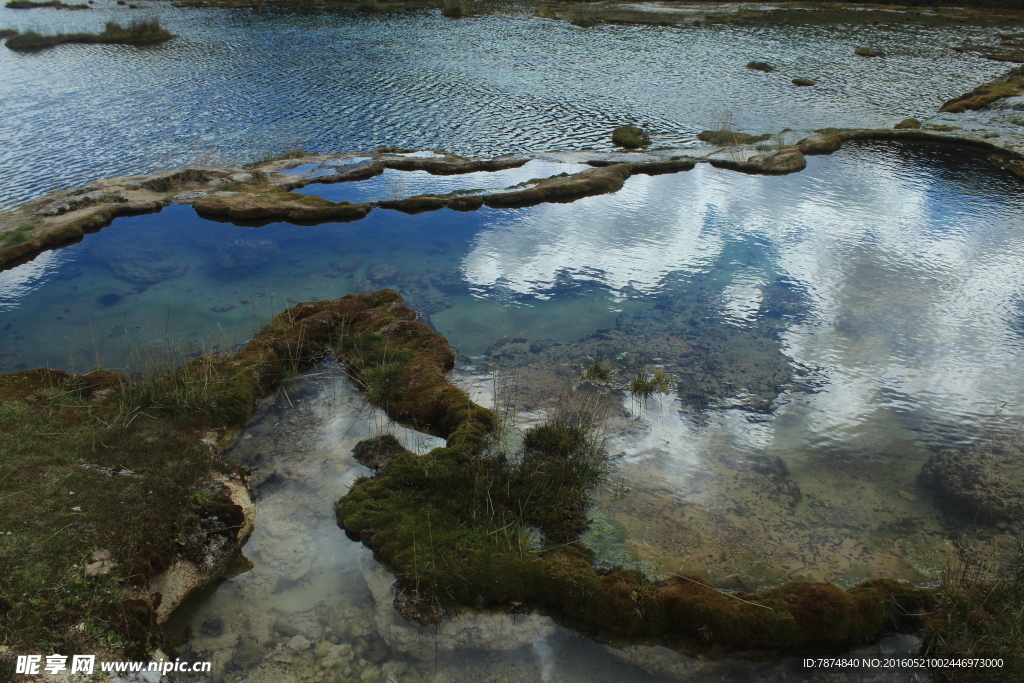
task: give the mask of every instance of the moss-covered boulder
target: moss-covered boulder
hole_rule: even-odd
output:
[[[893,128],[898,130],[907,129],[921,129],[921,123],[918,119],[914,118],[907,118],[894,125]]]
[[[614,145],[629,149],[634,149],[650,145],[651,141],[649,134],[643,129],[633,125],[622,125],[613,130],[612,135],[612,141]]]

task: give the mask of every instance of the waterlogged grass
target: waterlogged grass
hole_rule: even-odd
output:
[[[955,557],[946,568],[938,591],[939,605],[925,632],[925,648],[930,656],[981,659],[997,658],[1003,660],[1002,667],[979,667],[968,670],[949,668],[938,670],[937,675],[940,681],[1003,681],[1024,679],[1024,534],[1019,533],[1008,563],[962,554]]]
[[[442,15],[449,18],[461,18],[469,15],[469,11],[466,0],[444,0],[442,11]]]
[[[170,32],[162,28],[158,19],[132,21],[126,28],[115,21],[107,22],[102,33],[62,33],[51,35],[42,35],[34,31],[28,31],[7,38],[6,44],[9,49],[20,51],[33,51],[68,43],[148,45],[164,42],[174,37]]]
[[[481,454],[458,448],[438,448],[420,457],[400,447],[391,435],[364,442],[363,452],[389,451],[386,465],[377,479],[362,478],[337,505],[338,520],[354,536],[372,527],[374,548],[392,560],[407,591],[405,604],[410,617],[431,621],[452,605],[504,602],[522,593],[524,577],[514,575],[541,557],[541,551],[573,542],[586,528],[589,494],[607,472],[608,459],[589,414],[571,409],[561,409],[545,423],[529,428],[518,442],[522,448],[513,453],[502,447],[511,440],[497,433]]]
[[[676,378],[661,368],[656,368],[649,372],[645,366],[629,383],[629,393],[633,399],[644,403],[657,393],[664,394],[670,394],[676,383]]]
[[[34,2],[31,0],[10,0],[4,6],[10,9],[27,9],[49,7],[57,9],[78,10],[89,9],[89,5],[84,3],[80,4],[65,4],[57,0],[50,0],[43,2]]]
[[[170,563],[197,521],[223,502],[215,496],[193,496],[213,475],[218,463],[196,437],[203,422],[193,414],[159,417],[126,400],[137,384],[116,373],[98,372],[75,377],[58,371],[34,370],[0,376],[0,644],[15,651],[75,653],[124,652],[140,658],[154,647],[154,616],[149,604],[125,597],[125,587],[138,584]],[[83,572],[91,553],[109,549],[115,566],[109,574],[90,577]]]

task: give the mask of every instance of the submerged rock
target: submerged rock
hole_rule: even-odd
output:
[[[975,443],[959,451],[945,451],[932,456],[922,468],[917,478],[920,484],[937,492],[944,501],[974,517],[978,523],[995,523],[1000,522],[1019,523],[1024,521],[1024,450],[1007,440]]]
[[[356,257],[349,257],[328,262],[328,268],[325,272],[326,277],[336,278],[344,275],[353,273],[362,268],[364,264],[363,260]]]
[[[218,272],[232,272],[249,268],[263,264],[281,251],[278,244],[272,240],[264,238],[241,238],[219,246],[211,263],[212,268]]]
[[[399,269],[394,265],[388,262],[381,261],[371,265],[367,270],[367,277],[372,281],[382,283],[389,282],[399,275]]]
[[[101,243],[91,247],[90,251],[97,259],[109,266],[114,276],[120,279],[137,284],[154,284],[182,276],[188,269],[187,265],[173,257],[173,251],[165,248],[132,244]]]

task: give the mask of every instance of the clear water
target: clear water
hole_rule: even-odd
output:
[[[36,53],[17,53],[0,46],[0,207],[6,208],[59,187],[75,186],[100,177],[173,168],[196,162],[246,162],[269,151],[302,148],[311,152],[337,153],[388,145],[486,155],[587,147],[610,149],[610,131],[625,121],[651,128],[656,144],[694,146],[696,133],[729,120],[738,131],[761,133],[835,126],[887,127],[906,117],[933,117],[941,103],[1005,72],[1007,66],[948,49],[964,42],[994,44],[1000,28],[955,27],[935,29],[899,25],[812,27],[787,26],[675,28],[609,25],[585,29],[531,16],[533,7],[455,21],[444,19],[436,9],[370,17],[348,10],[209,9],[189,10],[152,2],[139,12],[102,0],[87,12],[0,9],[0,27],[46,32],[100,29],[105,21],[155,16],[179,38],[155,47],[68,45]],[[888,54],[885,60],[857,58],[852,51],[865,43]],[[750,71],[743,66],[756,58],[778,66],[772,75]],[[957,116],[954,125],[969,127],[995,114]],[[795,88],[793,77],[815,78],[817,88]],[[1006,134],[1020,129],[1005,122]]]
[[[255,533],[244,550],[254,567],[198,596],[172,616],[172,630],[189,629],[181,659],[211,661],[213,674],[208,680],[252,683],[358,681],[417,683],[451,681],[603,683],[668,683],[672,681],[800,681],[833,680],[802,669],[796,662],[697,661],[662,647],[611,648],[579,637],[542,616],[467,614],[455,617],[439,627],[421,628],[404,621],[391,606],[389,588],[393,579],[373,561],[369,550],[348,540],[335,522],[331,504],[356,477],[369,473],[350,456],[357,441],[390,430],[412,449],[423,452],[439,440],[401,429],[367,403],[330,361],[285,387],[276,397],[264,403],[235,446],[223,456],[249,467],[259,511]],[[914,653],[915,639],[896,636],[858,652],[871,656]],[[914,675],[890,670],[871,680],[914,681]]]
[[[199,219],[189,207],[171,206],[158,214],[125,218],[79,243],[0,274],[0,362],[5,370],[44,365],[77,369],[120,362],[124,350],[184,338],[196,347],[239,343],[268,315],[294,302],[393,285],[463,354],[459,379],[486,403],[491,361],[518,347],[525,421],[538,419],[578,362],[611,348],[660,354],[652,359],[686,380],[692,343],[698,341],[727,363],[704,410],[685,393],[652,401],[645,410],[627,403],[609,421],[609,450],[617,456],[614,482],[598,493],[594,544],[607,556],[636,564],[655,574],[691,570],[748,591],[793,577],[850,583],[874,574],[933,581],[949,549],[950,522],[913,478],[929,454],[1021,421],[1023,297],[1024,205],[1017,181],[994,170],[983,156],[947,146],[849,145],[832,156],[811,158],[805,172],[783,177],[751,177],[702,165],[679,175],[631,177],[618,193],[522,209],[405,214],[377,209],[361,222],[307,227],[282,224],[245,228]],[[407,680],[479,680],[485,671],[501,680],[652,680],[795,677],[794,664],[699,663],[661,650],[610,650],[575,638],[542,619],[529,639],[504,620],[465,627],[479,637],[394,630],[386,600],[371,597],[382,578],[359,545],[346,540],[334,524],[330,505],[360,470],[347,453],[358,437],[388,428],[339,378],[290,393],[262,412],[233,454],[256,469],[260,524],[249,549],[257,568],[220,586],[192,619],[191,651],[218,658],[218,670],[233,680],[280,680],[282,670],[304,681],[331,674],[381,676],[402,667]],[[797,370],[766,404],[747,388],[781,369]],[[307,648],[295,637],[307,633],[335,647]],[[988,534],[978,540],[998,546],[1001,534]],[[306,406],[292,414],[279,408],[286,403]],[[771,478],[782,462],[789,476]],[[689,325],[706,335],[694,341]]]

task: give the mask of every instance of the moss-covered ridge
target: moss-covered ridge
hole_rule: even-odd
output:
[[[335,506],[338,523],[351,538],[361,540],[399,579],[396,606],[407,617],[431,624],[459,606],[515,611],[539,610],[570,626],[602,639],[619,641],[656,638],[685,651],[706,656],[793,652],[843,647],[872,640],[888,630],[916,627],[935,602],[931,591],[889,579],[870,579],[845,592],[833,584],[792,582],[753,594],[725,593],[697,576],[677,576],[653,582],[638,571],[618,567],[608,570],[596,567],[592,551],[574,541],[585,528],[589,495],[604,473],[605,453],[591,436],[587,414],[569,409],[525,433],[523,451],[517,458],[485,445],[483,436],[491,422],[467,401],[465,409],[446,410],[443,434],[455,435],[466,428],[475,437],[463,442],[449,435],[448,445],[417,456],[388,435],[360,443],[355,457],[375,470],[375,476],[359,478]],[[394,373],[398,403],[410,404],[404,389],[415,375],[408,360]],[[390,406],[386,390],[364,372],[355,374],[362,387],[376,393],[376,401]],[[378,342],[367,341],[372,353],[357,353],[372,360],[371,368],[385,368],[388,362]],[[434,395],[444,395],[443,375],[431,374]],[[344,349],[359,342],[349,334],[341,345],[352,368],[352,353]],[[418,372],[434,373],[441,365],[435,361]],[[418,348],[417,342],[400,348]]]
[[[570,626],[605,640],[657,637],[688,652],[716,656],[767,650],[802,651],[825,647],[843,647],[872,640],[888,630],[915,627],[918,615],[931,610],[932,592],[890,579],[870,579],[845,592],[833,584],[792,582],[754,594],[724,593],[699,577],[679,576],[652,582],[639,571],[617,568],[605,572],[595,569],[591,551],[575,542],[550,542],[539,547],[531,544],[530,528],[558,527],[585,498],[585,490],[565,488],[544,506],[535,503],[538,491],[550,491],[551,483],[516,468],[508,468],[458,449],[438,448],[420,457],[402,449],[394,450],[375,478],[361,478],[336,505],[337,520],[350,537],[361,539],[397,575],[403,599],[398,606],[408,616],[428,623],[437,620],[444,609],[460,605],[511,611],[539,610]],[[558,459],[538,457],[539,467],[555,469]],[[543,509],[553,519],[539,520],[530,514]]]
[[[176,36],[161,27],[157,19],[132,21],[127,27],[113,21],[108,21],[103,31],[98,33],[60,33],[52,35],[42,35],[32,31],[17,34],[7,38],[6,45],[9,49],[17,51],[36,51],[59,45],[72,43],[99,44],[152,45],[168,41]],[[73,9],[88,8],[88,5],[66,6],[58,4],[54,7]]]
[[[939,111],[946,113],[961,113],[968,110],[978,110],[999,99],[1024,94],[1024,66],[1012,69],[1002,76],[992,81],[984,83],[967,93],[952,99],[944,103]]]

